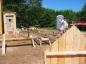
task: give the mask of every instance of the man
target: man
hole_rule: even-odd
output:
[[[57,18],[57,27],[60,31],[62,35],[66,30],[68,27],[68,23],[64,20],[64,16],[60,15],[58,15]]]
[[[68,23],[64,20],[62,19],[59,30],[61,31],[61,33],[67,32],[66,31],[68,27]]]

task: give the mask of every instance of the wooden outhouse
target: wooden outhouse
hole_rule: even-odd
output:
[[[4,27],[4,31],[6,34],[11,33],[15,33],[16,31],[16,13],[14,12],[4,12],[3,15]]]

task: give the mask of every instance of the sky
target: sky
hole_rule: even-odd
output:
[[[64,10],[69,9],[75,11],[80,11],[84,5],[84,4],[86,1],[86,0],[43,0],[42,6],[46,8],[57,10]]]

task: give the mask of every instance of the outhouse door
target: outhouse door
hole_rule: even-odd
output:
[[[6,25],[7,33],[12,32],[14,32],[14,20],[13,16],[6,16]]]

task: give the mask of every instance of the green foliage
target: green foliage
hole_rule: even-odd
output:
[[[40,22],[41,27],[53,27],[55,24],[56,19],[55,12],[54,10],[48,9],[43,8],[43,12],[41,16],[40,20],[39,24]]]
[[[85,18],[86,20],[86,3],[85,3],[81,11],[78,13],[80,18]]]
[[[59,10],[56,11],[51,9],[47,9],[42,7],[42,0],[27,0],[27,3],[21,3],[21,0],[5,0],[3,1],[4,7],[4,11],[11,11],[16,12],[17,18],[17,27],[25,26],[26,27],[33,26],[37,26],[35,25],[42,27],[55,27],[56,25],[56,16],[58,15],[62,15],[66,18],[64,19],[67,19],[68,23],[75,23],[78,19],[82,17],[85,18],[86,18],[86,13],[85,15],[86,11],[86,3],[85,5],[82,9],[81,11],[77,12],[70,10],[65,10],[57,11]]]
[[[67,19],[68,23],[74,23],[77,19],[77,13],[71,10],[64,10],[60,11],[57,11],[57,13],[56,11],[57,15],[62,15],[66,18],[64,19]]]
[[[42,0],[27,0],[27,5],[30,7],[41,7],[42,6],[41,3],[42,5]]]

